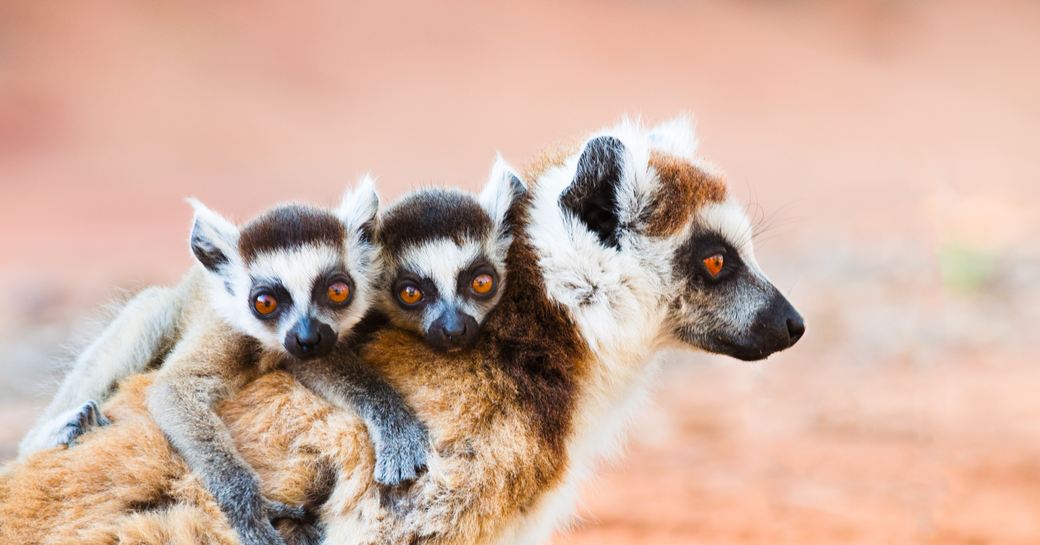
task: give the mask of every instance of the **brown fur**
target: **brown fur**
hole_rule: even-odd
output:
[[[543,494],[559,483],[567,464],[564,445],[575,424],[575,405],[592,378],[590,353],[563,310],[547,300],[533,251],[521,229],[508,258],[509,281],[502,301],[486,322],[486,335],[473,351],[459,355],[434,353],[412,334],[396,330],[378,331],[362,351],[366,360],[378,368],[428,426],[435,443],[429,472],[418,480],[403,499],[389,500],[372,482],[373,453],[361,421],[349,412],[337,410],[278,370],[259,377],[219,409],[245,459],[261,477],[265,496],[294,505],[315,496],[327,467],[336,467],[338,478],[323,512],[331,537],[369,543],[488,543],[519,515],[533,509]],[[44,451],[0,472],[0,543],[113,543],[124,535],[136,544],[229,543],[231,532],[212,499],[171,450],[143,406],[144,391],[152,377],[138,375],[121,384],[120,393],[103,408],[116,422],[89,435],[75,449]],[[655,231],[671,230],[684,207],[720,197],[717,185],[686,161],[655,156],[654,164],[673,197],[658,197],[676,206],[652,217]],[[560,153],[536,163],[527,171],[532,181],[567,155]],[[520,209],[521,224],[527,220],[525,207]]]
[[[652,151],[649,160],[650,165],[658,173],[660,184],[652,198],[651,205],[647,208],[650,212],[643,220],[646,234],[652,236],[667,236],[681,229],[695,208],[709,202],[723,202],[726,198],[726,187],[724,182],[685,159],[657,151]]]
[[[298,204],[287,204],[278,206],[262,214],[242,227],[238,242],[240,254],[249,262],[261,253],[309,244],[316,245],[325,245],[335,249],[341,247],[346,234],[342,221],[329,211]]]

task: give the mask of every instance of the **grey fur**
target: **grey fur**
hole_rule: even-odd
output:
[[[159,360],[172,345],[177,334],[184,296],[178,288],[153,287],[144,290],[131,299],[97,339],[79,355],[50,403],[19,445],[19,455],[23,457],[42,449],[65,444],[58,436],[72,417],[72,412],[90,400],[100,403],[107,399],[116,383],[127,376],[141,372]]]
[[[70,446],[76,442],[79,437],[97,427],[101,427],[109,425],[110,421],[102,414],[96,401],[90,400],[82,405],[72,416],[62,429],[56,438],[58,444]]]

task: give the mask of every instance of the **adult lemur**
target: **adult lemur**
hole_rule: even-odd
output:
[[[600,455],[609,452],[630,409],[646,390],[658,351],[671,346],[704,350],[746,359],[759,359],[794,345],[805,330],[801,317],[767,279],[754,258],[749,221],[718,175],[696,159],[692,128],[682,120],[647,130],[628,123],[590,136],[581,147],[547,155],[525,173],[531,187],[517,209],[515,237],[506,262],[510,279],[472,349],[456,353],[433,352],[408,334],[389,329],[377,333],[362,349],[365,362],[377,367],[427,425],[434,445],[428,471],[413,484],[404,509],[388,508],[368,472],[369,462],[357,419],[321,411],[322,404],[284,374],[274,372],[255,381],[225,405],[226,419],[254,460],[263,460],[262,480],[296,502],[307,496],[317,465],[335,468],[332,492],[322,510],[327,543],[528,544],[541,542],[572,510],[578,485]],[[162,452],[139,453],[141,424],[123,426],[118,422],[93,434],[81,447],[100,459],[51,451],[0,476],[0,516],[31,512],[46,513],[47,533],[21,527],[10,535],[28,542],[42,534],[79,535],[88,526],[101,537],[130,536],[143,543],[188,543],[187,532],[197,539],[221,536],[222,524],[179,478],[151,470],[169,462]],[[129,416],[139,412],[146,376],[127,382],[109,406]],[[141,496],[156,490],[173,497],[162,509],[139,510],[127,517]],[[104,471],[113,458],[148,476],[130,481]],[[32,485],[41,478],[55,484],[56,491],[42,491]]]

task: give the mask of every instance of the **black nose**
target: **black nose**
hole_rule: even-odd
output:
[[[302,317],[287,333],[283,344],[288,352],[299,359],[307,359],[326,355],[330,352],[336,341],[336,335],[330,326],[310,317]]]
[[[470,346],[477,336],[478,330],[478,325],[475,318],[459,310],[449,309],[443,312],[431,325],[425,337],[428,343],[437,348],[444,350],[456,350]]]
[[[295,339],[298,346],[305,350],[312,349],[320,343],[321,339],[320,331],[314,326],[295,332]]]
[[[442,332],[449,342],[456,342],[462,339],[466,335],[468,327],[465,320],[454,320],[449,323],[441,327]]]
[[[802,337],[805,332],[805,324],[803,318],[798,314],[796,313],[792,316],[787,318],[786,323],[789,337],[792,345],[798,341]]]

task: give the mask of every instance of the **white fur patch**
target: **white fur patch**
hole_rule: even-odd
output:
[[[365,224],[374,220],[377,214],[379,205],[379,198],[375,188],[375,179],[367,173],[356,186],[345,193],[337,214],[346,227],[348,233],[355,232]]]
[[[689,159],[694,159],[698,144],[691,117],[687,115],[681,115],[658,125],[649,131],[648,138],[651,146],[664,152]]]
[[[493,165],[488,181],[478,197],[481,207],[487,212],[493,223],[493,231],[497,232],[502,228],[509,210],[517,196],[514,191],[513,180],[521,180],[514,169],[499,155]]]

